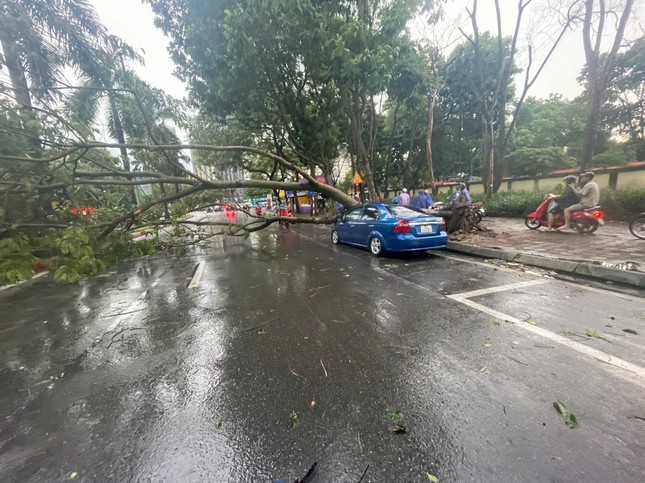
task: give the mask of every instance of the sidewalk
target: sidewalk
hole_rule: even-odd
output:
[[[543,229],[531,230],[526,227],[523,219],[513,218],[492,218],[488,217],[481,222],[481,226],[494,231],[494,236],[487,232],[479,234],[452,238],[447,249],[488,258],[497,258],[549,269],[645,287],[645,241],[633,237],[629,231],[627,222],[608,222],[593,234],[580,234],[572,230],[565,232],[547,232]]]

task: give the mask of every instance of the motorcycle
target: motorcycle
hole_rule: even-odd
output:
[[[471,203],[471,215],[473,224],[478,224],[482,220],[486,213],[484,205],[481,202]]]
[[[482,220],[486,213],[485,208],[482,202],[476,202],[469,205],[470,209],[468,213],[469,220],[472,225],[478,225]],[[437,202],[432,205],[431,210],[443,210],[450,209],[450,205],[446,203],[442,202]]]
[[[636,237],[640,239],[645,239],[645,212],[638,215],[630,222],[629,227],[630,232]]]
[[[592,208],[571,212],[570,227],[581,233],[592,233],[596,231],[600,225],[604,225],[604,221],[603,214],[597,206]],[[546,197],[534,212],[530,213],[525,220],[525,225],[532,230],[536,230],[542,227],[548,227],[548,222],[547,215],[551,201],[551,197]],[[564,215],[560,214],[555,217],[553,228],[558,228],[564,225]]]

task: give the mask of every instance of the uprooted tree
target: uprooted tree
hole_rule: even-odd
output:
[[[231,224],[221,221],[185,221],[181,217],[194,208],[211,203],[232,188],[259,188],[267,190],[315,191],[348,207],[357,202],[332,186],[319,182],[305,170],[280,156],[255,147],[182,144],[177,142],[160,143],[160,126],[145,116],[139,92],[110,89],[112,95],[131,95],[142,109],[147,134],[139,141],[131,140],[124,143],[98,142],[74,125],[74,120],[52,110],[17,108],[5,99],[0,120],[0,270],[4,283],[29,277],[36,263],[56,270],[57,278],[63,281],[76,281],[80,275],[100,271],[103,263],[95,256],[101,252],[130,254],[130,230],[140,225],[155,230],[163,226],[220,225],[222,230],[207,235],[221,234],[246,235],[285,219],[279,216],[249,214],[243,223]],[[264,158],[279,166],[284,176],[279,180],[257,179],[213,180],[202,177],[190,170],[181,157],[188,151],[237,153],[247,157]],[[332,223],[336,217],[331,212],[319,216],[285,220],[294,223]],[[111,155],[109,149],[128,152],[134,171],[125,170],[121,160]],[[147,186],[147,194],[132,202],[132,187]],[[40,149],[34,153],[35,137]],[[84,213],[86,207],[91,207],[93,214]],[[121,248],[115,250],[114,242]]]

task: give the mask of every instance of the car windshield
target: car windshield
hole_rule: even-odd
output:
[[[386,207],[390,213],[398,218],[406,219],[419,217],[423,216],[427,217],[431,216],[419,209],[413,207],[407,206],[395,205],[391,205]]]

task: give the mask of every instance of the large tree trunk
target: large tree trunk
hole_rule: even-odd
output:
[[[358,167],[365,182],[371,199],[375,199],[378,194],[375,184],[368,151],[363,139],[363,126],[362,115],[363,111],[361,106],[365,104],[355,97],[350,101],[347,94],[345,97],[345,110],[350,122],[350,128],[352,137],[352,141],[356,155]]]
[[[434,199],[437,195],[437,189],[435,184],[435,180],[433,164],[432,141],[434,122],[434,111],[437,100],[437,91],[433,90],[428,97],[428,126],[425,143],[426,151],[426,165],[427,169],[426,178],[426,185],[429,185]]]
[[[21,63],[19,57],[10,40],[1,38],[0,42],[4,55],[5,64],[9,72],[10,79],[17,104],[22,107],[31,108],[32,104],[29,88],[22,64]]]
[[[4,54],[4,62],[7,68],[15,98],[16,104],[26,112],[20,114],[23,123],[23,127],[28,134],[29,142],[32,148],[31,157],[40,157],[42,150],[42,145],[39,130],[32,127],[28,127],[28,121],[32,119],[33,107],[31,96],[24,68],[21,62],[17,52],[14,48],[13,43],[10,39],[0,38],[0,45]]]

